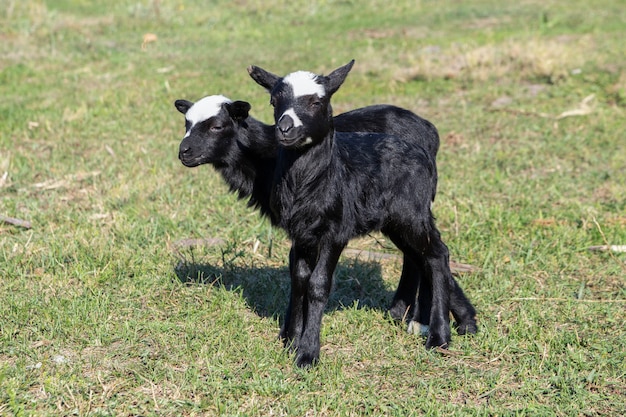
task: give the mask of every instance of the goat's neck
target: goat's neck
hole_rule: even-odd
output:
[[[249,116],[245,121],[241,122],[239,126],[239,131],[237,136],[236,147],[232,154],[232,158],[227,163],[227,167],[223,167],[229,172],[223,174],[232,189],[238,191],[241,197],[249,195],[252,191],[253,184],[260,173],[259,171],[266,171],[270,166],[273,171],[278,151],[277,142],[275,138],[275,131],[274,126],[265,124]]]
[[[332,164],[335,157],[334,152],[335,145],[334,130],[331,129],[321,142],[303,149],[297,149],[291,150],[283,149],[282,161],[279,170],[283,170],[283,175],[288,175],[292,177],[293,183],[296,187],[305,186],[310,183],[318,181],[328,173],[328,168]]]
[[[241,125],[241,132],[238,138],[238,144],[243,153],[250,159],[269,158],[276,158],[278,150],[278,145],[275,136],[275,126],[265,124],[249,116]]]
[[[252,118],[249,118],[239,124],[235,143],[228,155],[221,163],[215,165],[215,167],[229,186],[231,191],[236,192],[240,198],[248,197],[254,194],[255,183],[259,175],[267,175],[265,171],[272,170],[275,164],[277,149],[275,142],[273,126],[266,125]]]
[[[317,218],[320,212],[324,212],[326,208],[316,205],[324,199],[319,200],[315,197],[314,205],[306,202],[312,196],[318,196],[326,190],[332,175],[332,166],[336,160],[333,130],[321,142],[303,149],[280,149],[270,203],[274,218],[279,222],[280,226],[287,230],[293,239],[297,239],[298,233],[296,229],[292,229],[293,221],[297,223],[306,219]]]

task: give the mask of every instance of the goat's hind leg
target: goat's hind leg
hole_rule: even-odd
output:
[[[476,310],[466,296],[457,281],[452,277],[451,282],[450,309],[455,320],[455,327],[459,335],[469,334],[473,334],[477,333]]]
[[[423,256],[406,242],[399,235],[386,230],[384,232],[404,254],[403,259],[403,267],[401,277],[389,311],[394,320],[402,321],[406,318],[410,319],[408,332],[424,335],[428,332],[432,302],[432,285],[430,272]],[[473,334],[477,332],[476,319],[476,311],[456,280],[451,275],[450,290],[450,310],[456,321],[456,327],[459,334]],[[417,303],[415,298],[417,292]]]
[[[457,281],[452,277],[450,284],[451,289],[449,299],[450,305],[449,307],[455,321],[454,326],[459,335],[469,334],[473,334],[477,333],[476,310],[466,296]],[[428,278],[423,278],[419,285],[417,305],[409,322],[408,332],[423,335],[428,335],[428,324],[430,321],[430,311],[432,304],[432,287]]]
[[[450,310],[450,295],[454,286],[449,264],[449,252],[447,247],[441,239],[440,235],[437,229],[432,224],[429,234],[424,252],[425,260],[430,277],[430,281],[432,285],[432,303],[429,327],[429,332],[425,347],[430,348],[440,347],[447,348],[451,339],[450,320],[449,316]]]
[[[420,266],[416,276],[416,278],[419,282],[416,305],[409,320],[407,331],[413,334],[417,334],[421,336],[428,336],[432,304],[432,284],[430,280],[430,276],[427,272],[428,270],[422,259],[420,257]]]
[[[412,279],[418,283],[419,292],[431,290],[431,294],[425,293],[419,298],[424,304],[415,311],[413,317],[422,322],[428,315],[428,336],[426,342],[426,348],[447,347],[451,339],[450,322],[450,302],[451,292],[454,287],[452,283],[453,279],[450,270],[448,249],[441,239],[439,233],[431,218],[430,223],[417,223],[411,218],[404,227],[404,231],[409,230],[414,233],[390,234],[388,230],[384,231],[404,253],[412,257],[412,265],[416,266],[418,273],[411,277],[402,275],[399,288],[409,288],[403,281]],[[430,313],[424,311],[429,304],[430,299]]]
[[[403,321],[411,316],[411,310],[414,309],[416,295],[420,281],[420,269],[410,257],[404,253],[402,271],[398,287],[394,295],[389,312],[393,319],[399,321]]]
[[[405,240],[401,234],[390,228],[387,228],[382,230],[403,254],[403,262],[402,271],[398,286],[393,298],[389,311],[392,318],[398,321],[403,321],[412,317],[424,320],[420,322],[425,325],[429,322],[431,301],[430,287],[422,288],[427,278],[424,273],[425,267],[422,260],[418,254]],[[419,290],[420,296],[419,303],[420,301],[419,310],[416,309],[416,296]],[[421,311],[426,307],[426,313],[422,314]]]
[[[389,312],[394,320],[403,322],[408,320],[408,332],[422,335],[426,335],[428,331],[428,324],[430,320],[430,311],[432,303],[432,292],[429,278],[425,273],[425,266],[420,258],[412,251],[408,249],[408,254],[404,252],[402,272],[398,286],[390,307]]]
[[[459,335],[477,333],[476,315],[476,311],[471,303],[454,277],[451,275],[449,301],[449,308],[455,320],[454,326]],[[430,321],[430,312],[432,305],[432,284],[430,281],[430,274],[427,273],[427,266],[424,264],[420,271],[417,304],[410,319],[408,327],[408,331],[415,334],[426,335],[428,332],[428,324]]]

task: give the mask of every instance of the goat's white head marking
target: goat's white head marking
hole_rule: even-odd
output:
[[[325,87],[317,81],[319,75],[306,71],[297,71],[284,77],[283,81],[287,84],[290,85],[293,91],[294,97],[299,97],[309,95],[317,94],[318,97],[324,97],[326,93]]]
[[[186,112],[185,116],[190,125],[184,137],[188,137],[194,125],[195,125],[217,115],[220,111],[224,103],[230,103],[233,101],[222,95],[214,95],[205,97],[194,103],[192,107]]]

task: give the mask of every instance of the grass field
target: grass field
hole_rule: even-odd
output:
[[[130,0],[89,2],[82,0],[1,0],[0,21],[0,215],[28,221],[31,229],[0,221],[0,415],[163,416],[230,415],[288,416],[417,415],[617,416],[626,414],[626,254],[589,248],[626,242],[626,1],[392,1],[234,1]],[[188,170],[176,159],[185,124],[172,101],[219,93],[251,102],[254,117],[270,122],[269,96],[248,77],[245,68],[254,63],[280,75],[300,68],[325,73],[355,58],[355,67],[333,100],[336,113],[373,103],[390,103],[409,108],[437,125],[442,142],[438,160],[440,179],[434,211],[453,260],[474,266],[474,271],[456,277],[479,311],[479,334],[467,338],[454,334],[449,352],[426,352],[422,340],[391,321],[386,312],[402,267],[397,259],[342,258],[322,329],[322,356],[318,367],[302,372],[276,338],[290,289],[287,268],[288,239],[230,193],[210,165]],[[380,253],[396,253],[382,235],[371,235],[351,243],[349,248]]]

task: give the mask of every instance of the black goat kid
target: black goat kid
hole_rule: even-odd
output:
[[[269,90],[276,123],[276,136],[280,145],[270,203],[273,214],[292,239],[290,257],[291,291],[290,303],[281,335],[296,351],[298,366],[309,366],[319,359],[321,321],[331,288],[332,276],[341,253],[350,239],[378,229],[389,237],[411,262],[425,274],[432,290],[432,302],[426,347],[447,347],[450,340],[449,312],[452,308],[461,333],[476,331],[475,311],[450,273],[448,249],[441,239],[431,212],[431,204],[435,194],[437,178],[434,160],[415,140],[375,133],[349,133],[335,132],[330,99],[344,81],[353,65],[353,61],[325,76],[299,71],[281,78],[253,65],[248,70],[252,78]]]

